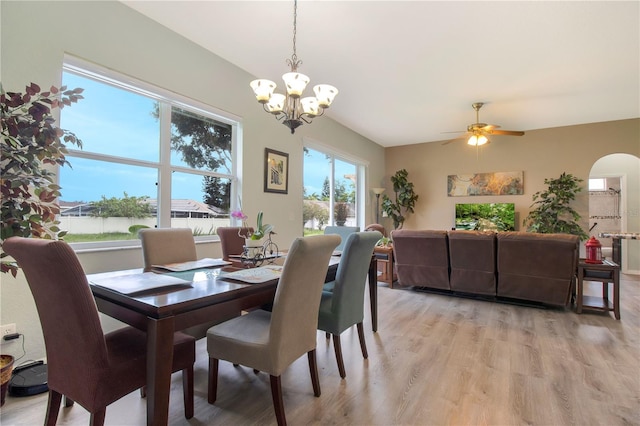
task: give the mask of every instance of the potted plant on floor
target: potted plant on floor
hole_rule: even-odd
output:
[[[535,207],[524,220],[523,224],[526,228],[528,232],[547,233],[562,233],[571,234],[579,236],[581,240],[586,240],[589,236],[578,223],[581,217],[571,206],[571,202],[575,199],[576,195],[582,188],[578,185],[583,180],[563,172],[558,179],[545,179],[544,182],[549,187],[544,191],[538,191],[533,196],[534,203],[530,207]]]
[[[0,104],[2,129],[0,171],[1,177],[1,242],[12,236],[32,237],[54,239],[60,238],[66,233],[58,228],[59,222],[55,219],[60,210],[57,199],[60,194],[60,187],[56,184],[55,175],[51,167],[69,165],[65,157],[66,151],[65,142],[82,147],[81,141],[72,133],[56,126],[52,113],[53,109],[71,105],[81,99],[83,90],[79,88],[68,90],[64,87],[59,88],[53,87],[43,93],[37,84],[32,83],[26,88],[24,93],[5,92],[0,85]],[[18,267],[15,262],[7,261],[5,252],[0,252],[1,273],[9,272],[16,276]]]
[[[408,173],[404,168],[395,173],[391,178],[395,195],[395,199],[393,201],[386,195],[383,196],[382,209],[393,221],[395,229],[402,229],[407,213],[413,213],[418,196],[414,190],[414,184],[408,181]]]

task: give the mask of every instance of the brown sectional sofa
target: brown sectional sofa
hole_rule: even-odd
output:
[[[397,230],[392,232],[395,261],[399,285],[420,287],[497,299],[513,299],[565,307],[569,304],[574,282],[579,252],[579,238],[573,235],[561,234],[543,234],[519,232],[448,231],[426,230]]]

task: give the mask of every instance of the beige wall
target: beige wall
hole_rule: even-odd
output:
[[[259,209],[264,211],[265,219],[276,226],[278,245],[288,247],[294,238],[302,235],[302,141],[304,136],[368,164],[369,181],[379,183],[384,177],[384,148],[329,119],[332,113],[300,128],[292,136],[287,128],[264,111],[256,101],[248,84],[255,76],[251,75],[116,1],[48,1],[42,2],[20,1],[1,1],[0,5],[1,33],[1,62],[0,77],[5,91],[23,91],[27,84],[34,82],[44,87],[60,85],[63,56],[67,53],[199,101],[240,117],[242,122],[243,207],[253,218]],[[18,330],[26,335],[27,358],[39,358],[45,355],[33,300],[21,275],[18,280],[2,275],[0,323],[16,323]],[[263,192],[263,161],[265,147],[289,153],[290,157],[289,191],[287,195]],[[142,266],[140,249],[122,249],[95,253],[81,253],[79,257],[87,273]],[[218,244],[198,245],[199,256],[220,257]],[[366,203],[366,223],[370,222],[375,215],[369,194]],[[1,348],[11,353],[20,352],[17,342]],[[342,88],[336,102],[349,95],[347,88]]]
[[[514,202],[516,208],[518,224],[522,230],[522,222],[530,210],[533,193],[546,189],[544,178],[558,178],[563,171],[583,179],[583,191],[579,193],[574,207],[581,216],[584,229],[588,230],[588,194],[586,186],[592,166],[600,158],[612,153],[624,153],[640,157],[640,119],[618,121],[527,131],[523,137],[494,137],[492,143],[478,151],[463,141],[459,141],[445,145],[440,142],[386,148],[386,180],[398,170],[404,168],[409,172],[409,180],[414,183],[416,192],[419,196],[415,214],[410,215],[405,223],[405,229],[450,229],[454,224],[454,209],[456,203],[471,202]],[[447,175],[495,171],[524,171],[524,194],[515,196],[484,196],[448,197],[447,192]],[[627,207],[628,215],[627,232],[640,232],[640,208],[637,195]],[[640,193],[636,177],[636,183],[631,182],[630,193]],[[391,184],[387,183],[387,194],[392,190]],[[393,226],[387,218],[386,228]]]

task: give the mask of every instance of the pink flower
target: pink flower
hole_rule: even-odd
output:
[[[248,216],[244,214],[241,210],[236,210],[231,212],[231,216],[234,218],[244,221],[249,218],[248,217]]]

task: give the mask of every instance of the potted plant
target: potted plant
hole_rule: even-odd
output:
[[[59,166],[70,165],[65,158],[66,151],[65,143],[69,143],[82,147],[81,141],[72,133],[56,126],[52,113],[53,109],[68,106],[83,98],[81,94],[83,90],[79,88],[68,90],[64,86],[59,88],[53,87],[43,93],[37,84],[32,83],[25,88],[25,93],[5,92],[0,85],[0,103],[2,130],[0,170],[1,178],[1,242],[12,236],[34,237],[52,239],[63,237],[67,233],[58,229],[59,221],[55,220],[60,211],[57,198],[60,194],[60,188],[55,182],[55,175],[50,166]],[[0,252],[1,273],[11,272],[14,277],[17,273],[17,264],[6,260],[6,253]]]
[[[336,224],[338,226],[344,226],[347,220],[349,208],[348,209],[348,204],[344,202],[338,202],[340,203],[336,203],[334,212],[335,216]]]
[[[404,168],[395,173],[391,178],[395,195],[395,199],[393,201],[386,195],[383,196],[382,209],[393,221],[395,229],[402,229],[407,213],[413,213],[418,196],[415,192],[413,183],[407,181],[408,173]]]
[[[547,233],[565,233],[579,236],[583,240],[588,239],[588,235],[577,222],[582,217],[571,207],[570,203],[575,199],[576,195],[582,188],[578,185],[583,180],[563,172],[558,179],[545,179],[544,182],[549,187],[544,191],[538,191],[533,196],[534,203],[530,206],[534,208],[523,221],[523,225],[526,226],[528,232]]]

